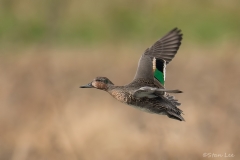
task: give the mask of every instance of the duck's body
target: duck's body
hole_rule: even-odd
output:
[[[107,92],[120,102],[124,103],[144,111],[157,114],[166,115],[170,118],[182,121],[185,119],[181,116],[182,112],[177,106],[181,105],[174,98],[167,93],[182,93],[178,90],[167,90],[164,88],[165,72],[165,68],[166,64],[170,62],[175,55],[181,43],[182,35],[178,29],[174,29],[168,33],[168,34],[158,41],[151,47],[147,49],[140,59],[137,71],[133,81],[129,84],[124,86],[115,86],[108,78],[104,77],[99,77],[95,78],[92,82],[80,88],[95,88],[103,90]]]

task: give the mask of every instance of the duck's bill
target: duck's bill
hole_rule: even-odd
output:
[[[94,88],[90,82],[89,84],[82,86],[78,87],[81,88]]]

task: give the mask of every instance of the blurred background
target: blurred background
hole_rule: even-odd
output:
[[[136,159],[140,160],[179,159],[206,159],[218,155],[215,159],[226,159],[225,154],[234,154],[233,159],[239,159],[240,141],[240,110],[239,105],[240,83],[240,1],[213,0],[209,1],[197,0],[193,1],[161,0],[144,1],[130,0],[104,0],[100,1],[74,0],[0,0],[0,160],[104,160],[108,159],[123,160]],[[106,76],[117,85],[125,85],[133,79],[139,58],[145,49],[151,45],[174,27],[182,29],[183,35],[183,42],[175,58],[167,67],[166,88],[171,89],[180,89],[185,92],[175,96],[183,104],[179,107],[184,111],[186,122],[175,121],[166,117],[143,112],[121,103],[102,91],[91,89],[81,89],[77,87],[88,83],[97,76]],[[209,153],[210,157],[203,157],[203,153]]]

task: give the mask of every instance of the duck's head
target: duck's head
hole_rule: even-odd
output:
[[[96,77],[93,81],[86,85],[82,86],[79,87],[82,88],[94,88],[103,90],[107,90],[109,86],[114,85],[108,78],[104,77]]]

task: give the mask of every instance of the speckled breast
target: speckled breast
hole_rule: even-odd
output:
[[[112,96],[119,101],[123,103],[127,103],[131,101],[131,97],[129,93],[122,91],[117,90],[113,90],[111,93]]]

